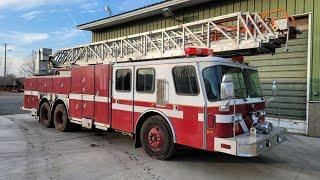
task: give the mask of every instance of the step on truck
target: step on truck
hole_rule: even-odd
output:
[[[36,59],[36,75],[25,78],[24,104],[22,108],[38,118],[40,123],[45,127],[53,127],[62,132],[72,129],[75,124],[88,129],[114,130],[135,138],[135,147],[142,147],[149,156],[163,160],[172,157],[178,145],[216,152],[220,152],[243,157],[254,157],[286,141],[286,128],[275,127],[270,123],[265,121],[266,112],[265,108],[267,100],[263,95],[257,68],[246,63],[243,56],[270,53],[275,53],[275,49],[281,47],[286,44],[289,38],[294,38],[299,31],[294,27],[294,19],[286,15],[278,18],[271,18],[269,13],[260,14],[256,13],[240,12],[193,22],[181,25],[120,38],[59,50],[52,54],[52,50],[41,48]]]

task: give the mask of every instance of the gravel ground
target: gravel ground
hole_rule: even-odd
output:
[[[172,161],[161,161],[150,158],[144,152],[142,148],[135,149],[133,145],[134,141],[132,138],[115,133],[110,133],[86,131],[79,131],[64,133],[57,132],[55,129],[48,129],[44,128],[32,117],[26,114],[20,114],[18,115],[0,116],[0,179],[97,179],[181,179],[185,180],[204,179],[282,179],[319,179],[320,175],[320,139],[307,137],[298,135],[289,135],[288,142],[280,145],[262,156],[255,158],[240,158],[218,153],[213,153],[190,149],[180,149]]]

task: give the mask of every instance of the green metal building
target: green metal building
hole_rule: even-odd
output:
[[[286,127],[292,132],[301,133],[313,136],[320,136],[320,29],[320,10],[320,1],[318,0],[173,0],[166,1],[106,18],[84,24],[79,25],[77,29],[92,31],[92,42],[101,41],[168,27],[185,23],[240,11],[259,12],[268,11],[276,9],[283,9],[296,18],[297,26],[304,32],[295,39],[289,41],[289,50],[287,53],[284,48],[278,49],[275,55],[263,55],[245,58],[251,64],[257,66],[259,70],[265,96],[271,96],[271,85],[273,80],[278,80],[279,84],[279,96],[271,103],[267,103],[267,111],[270,116],[269,120],[277,124],[277,117],[281,116],[280,126]],[[165,8],[169,8],[173,13],[175,17],[164,17],[161,11]]]

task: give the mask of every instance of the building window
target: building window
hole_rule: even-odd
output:
[[[136,82],[137,80],[136,86],[136,90],[137,92],[148,93],[153,93],[155,88],[154,89],[155,83],[155,70],[151,68],[146,68],[142,69],[138,69],[137,72],[137,77]]]
[[[173,70],[173,75],[175,86],[176,93],[179,95],[197,95],[199,94],[199,90],[197,80],[196,71],[194,67],[195,66],[183,66],[179,67],[175,67]]]
[[[131,74],[132,74],[130,69],[121,69],[116,71],[116,90],[119,91],[130,92],[131,90]]]

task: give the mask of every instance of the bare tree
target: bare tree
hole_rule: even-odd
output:
[[[11,74],[11,73],[7,75],[7,81],[11,83],[11,84],[16,81],[17,77],[15,74]]]
[[[20,74],[22,77],[29,76],[33,74],[35,69],[34,68],[34,61],[31,59],[33,58],[26,60],[22,66],[20,68]]]

